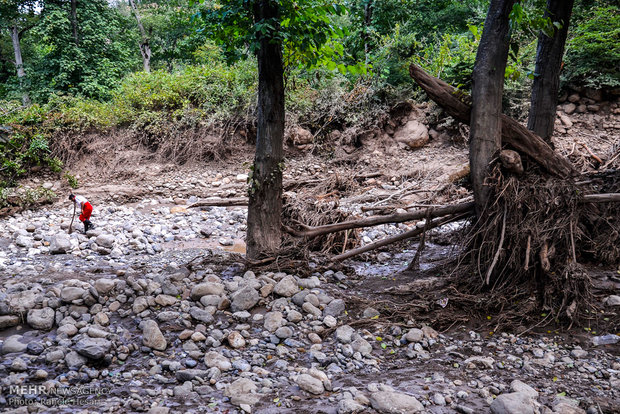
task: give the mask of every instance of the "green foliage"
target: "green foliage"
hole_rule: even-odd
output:
[[[46,100],[51,94],[59,92],[99,99],[109,99],[112,91],[121,77],[138,65],[137,52],[131,37],[121,37],[128,24],[128,17],[123,17],[114,9],[110,8],[105,0],[91,0],[87,2],[77,2],[77,40],[73,34],[70,2],[45,2],[38,24],[32,29],[27,40],[34,43],[27,73],[30,80],[33,98],[41,102]]]
[[[14,184],[16,179],[26,174],[30,168],[37,166],[49,166],[57,168],[59,161],[51,156],[51,153],[47,139],[43,135],[36,133],[32,133],[32,129],[23,128],[23,131],[14,132],[6,139],[0,140],[0,187],[6,187]]]
[[[325,66],[330,70],[337,70],[341,72],[364,73],[365,67],[354,63],[346,65],[340,61],[346,56],[342,40],[347,33],[347,29],[338,24],[337,19],[348,12],[342,1],[327,3],[316,0],[308,0],[301,2],[290,0],[277,0],[273,2],[278,11],[278,17],[255,21],[254,10],[254,3],[246,0],[220,0],[212,3],[198,13],[204,24],[204,33],[224,46],[226,58],[230,61],[235,61],[246,55],[246,51],[254,55],[258,50],[261,39],[265,38],[281,44],[283,48],[283,62],[285,67],[300,66],[309,68]],[[191,4],[204,3],[204,0],[191,0]]]
[[[564,71],[561,76],[564,82],[573,83],[596,88],[614,88],[620,86],[620,9],[616,6],[592,8],[588,13],[587,18],[580,21],[572,31],[572,35],[567,43]]]
[[[445,34],[434,43],[426,45],[418,54],[413,57],[413,61],[433,75],[441,78],[449,83],[464,89],[468,89],[471,87],[473,67],[475,61],[477,49],[482,32],[482,27],[472,25],[468,25],[469,32],[465,34]]]
[[[79,181],[75,176],[68,172],[65,172],[64,176],[63,176],[67,181],[67,182],[72,189],[77,189],[79,186]]]

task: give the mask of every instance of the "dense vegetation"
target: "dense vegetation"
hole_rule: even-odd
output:
[[[133,12],[129,2],[48,0],[36,1],[0,0],[0,124],[11,127],[0,138],[0,187],[9,185],[35,165],[46,165],[60,172],[62,165],[48,142],[59,131],[82,132],[120,127],[148,130],[154,135],[167,124],[174,123],[185,128],[220,126],[232,119],[253,120],[257,80],[254,58],[240,41],[236,48],[221,50],[196,16],[209,14],[210,2],[190,4],[187,0],[153,0],[133,1],[137,9]],[[311,65],[298,66],[299,56],[286,60],[288,121],[304,125],[314,131],[325,125],[326,119],[338,119],[333,124],[341,127],[367,121],[397,100],[415,95],[407,69],[410,62],[416,62],[434,74],[462,88],[470,88],[472,68],[488,2],[483,0],[343,0],[341,5],[349,12],[332,18],[339,34],[328,43],[336,53]],[[562,80],[564,85],[575,84],[604,88],[620,88],[619,8],[614,1],[586,1],[576,5],[569,35]],[[541,17],[545,6],[543,1],[523,1],[523,15],[513,27],[515,43],[506,73],[508,90],[520,92],[533,74],[537,28],[535,21]],[[146,43],[150,51],[150,73],[144,72],[142,47]],[[23,72],[15,64],[15,34],[21,49]]]

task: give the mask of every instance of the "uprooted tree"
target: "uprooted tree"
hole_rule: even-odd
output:
[[[433,100],[459,121],[470,124],[470,167],[476,207],[476,218],[467,244],[466,255],[470,269],[462,272],[473,276],[466,281],[472,289],[498,292],[496,304],[512,304],[536,294],[537,300],[528,301],[534,307],[525,311],[542,308],[555,319],[566,317],[572,320],[584,309],[590,298],[590,283],[587,273],[577,264],[581,259],[616,264],[620,258],[618,243],[620,238],[619,207],[613,201],[618,199],[618,194],[587,195],[594,192],[616,193],[620,187],[620,175],[616,172],[593,174],[587,180],[574,178],[577,174],[569,162],[558,154],[540,137],[534,133],[540,131],[549,139],[554,118],[559,70],[565,33],[558,33],[549,40],[541,35],[537,60],[539,69],[546,65],[544,76],[536,85],[532,106],[534,111],[545,110],[540,123],[531,122],[533,133],[500,112],[504,70],[508,52],[509,14],[515,2],[511,0],[492,0],[475,63],[471,98],[441,81],[430,76],[414,65],[410,69],[411,75]],[[572,1],[565,8],[555,7],[551,11],[564,17],[560,27],[567,27]],[[560,55],[543,64],[545,50]],[[537,120],[532,114],[529,120]]]
[[[549,317],[574,319],[583,315],[590,298],[590,278],[578,263],[584,261],[617,264],[620,257],[620,193],[620,175],[616,170],[580,176],[569,161],[554,151],[540,136],[501,112],[501,99],[509,37],[509,17],[515,0],[492,0],[474,71],[473,98],[428,74],[416,65],[411,65],[410,74],[427,95],[456,120],[471,125],[470,145],[471,151],[470,168],[476,202],[347,221],[313,227],[296,223],[297,229],[286,227],[286,231],[293,236],[308,239],[356,228],[415,220],[426,219],[426,226],[332,257],[339,260],[422,234],[419,251],[423,244],[424,231],[467,217],[474,217],[461,259],[457,289],[464,284],[468,291],[489,292],[484,303],[475,302],[486,309],[490,306],[504,307],[517,305],[524,314],[543,308]],[[547,64],[544,85],[556,85],[559,70],[551,65],[560,65],[560,59]],[[546,91],[534,97],[539,107],[556,106]],[[552,48],[556,53],[563,46],[561,37]],[[559,27],[567,27],[569,11]],[[540,54],[545,48],[540,47],[538,61],[545,59]]]

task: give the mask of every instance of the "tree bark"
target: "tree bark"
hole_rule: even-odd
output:
[[[490,194],[490,188],[485,183],[491,161],[495,154],[501,147],[501,130],[502,98],[505,70],[508,52],[510,35],[509,28],[509,15],[516,0],[491,0],[477,54],[473,72],[472,103],[470,130],[470,167],[477,216],[481,215],[489,200]]]
[[[78,46],[79,44],[78,26],[77,13],[77,0],[71,0],[71,18],[73,37],[75,45]]]
[[[150,61],[152,54],[149,43],[149,39],[142,23],[140,15],[134,0],[128,0],[131,8],[136,19],[138,27],[140,31],[142,37],[141,41],[139,45],[140,51],[143,58],[143,67],[145,72],[150,73]]]
[[[372,21],[373,4],[373,0],[366,0],[364,7],[364,30],[363,34],[364,44],[365,60],[365,64],[368,65],[369,61],[369,54],[370,50],[369,41],[369,33]]]
[[[553,151],[542,139],[519,123],[505,115],[502,115],[501,139],[503,143],[529,157],[551,174],[564,178],[575,174],[575,170],[570,162]],[[429,97],[439,105],[451,116],[461,122],[469,124],[471,120],[471,97],[441,80],[431,76],[415,65],[410,65],[410,76],[422,87]]]
[[[276,251],[280,248],[282,236],[281,231],[283,150],[284,120],[284,91],[282,49],[281,42],[273,37],[275,33],[259,34],[258,65],[258,91],[256,152],[249,187],[248,225],[246,241],[247,245],[247,258],[256,260],[264,253]],[[257,0],[254,7],[255,21],[260,22],[265,20],[278,21],[279,16],[277,3],[269,0]]]
[[[9,28],[12,41],[14,51],[15,59],[15,63],[16,69],[21,91],[22,91],[22,101],[24,105],[30,105],[31,101],[29,95],[25,90],[24,82],[26,77],[21,50],[20,39],[20,33],[18,28],[15,24]]]
[[[539,136],[553,148],[551,138],[553,133],[559,89],[561,64],[571,16],[574,0],[548,0],[545,17],[550,17],[552,21],[558,22],[562,25],[559,30],[554,30],[554,34],[551,38],[542,32],[539,33],[535,71],[535,75],[532,88],[530,111],[528,121],[528,128]]]

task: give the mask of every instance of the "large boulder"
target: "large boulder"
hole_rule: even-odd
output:
[[[499,395],[492,403],[490,407],[492,414],[533,414],[537,412],[537,403],[532,397],[532,393],[527,391],[523,391],[519,392],[516,392]]]
[[[96,237],[96,241],[97,245],[106,248],[111,248],[114,246],[115,238],[113,235],[104,233]]]
[[[395,132],[394,139],[398,142],[404,143],[409,147],[413,149],[419,148],[427,144],[430,138],[428,128],[423,124],[415,120],[410,120],[401,128]]]
[[[236,312],[250,309],[257,304],[260,298],[260,295],[257,290],[249,286],[245,286],[237,291],[232,296],[231,308],[233,312]]]
[[[110,341],[103,338],[92,338],[88,337],[81,340],[76,343],[75,347],[75,351],[81,355],[86,357],[90,359],[97,360],[103,359],[110,349],[112,345]]]
[[[157,323],[153,320],[145,320],[142,325],[143,337],[143,344],[148,347],[157,350],[161,351],[165,350],[167,346],[167,342],[165,338],[159,328]]]
[[[414,397],[403,393],[388,391],[379,391],[371,394],[370,399],[371,406],[377,411],[382,414],[414,414],[423,411],[425,407]]]
[[[59,233],[61,234],[54,235],[50,241],[49,250],[51,254],[63,254],[71,249],[71,243],[68,235],[63,233]]]
[[[27,317],[27,321],[30,326],[35,329],[44,330],[49,330],[53,327],[55,318],[55,311],[51,308],[47,307],[42,309],[32,309],[28,311]]]

